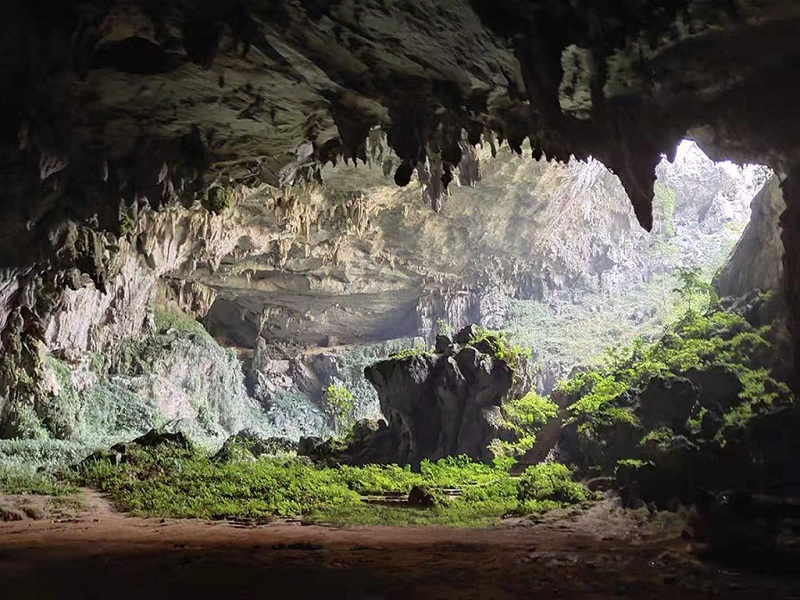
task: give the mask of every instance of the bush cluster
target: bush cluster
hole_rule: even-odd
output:
[[[513,461],[499,461],[493,466],[472,462],[466,456],[423,462],[418,473],[396,465],[381,465],[324,467],[298,457],[263,457],[257,460],[215,461],[196,451],[170,445],[162,445],[155,448],[130,448],[120,465],[103,458],[88,462],[80,468],[81,482],[110,494],[118,509],[142,516],[251,520],[266,520],[278,516],[301,516],[313,521],[349,523],[476,525],[496,524],[506,514],[534,513],[584,501],[588,496],[574,491],[582,488],[573,481],[566,467],[532,467],[537,473],[517,481],[507,472]],[[428,508],[396,508],[364,502],[370,497],[390,493],[408,493],[415,487],[426,488],[444,501]],[[548,493],[541,474],[552,476],[554,492]]]
[[[532,391],[522,397],[504,402],[502,408],[502,419],[500,423],[501,437],[492,447],[496,454],[503,456],[517,457],[532,449],[536,441],[539,431],[546,422],[558,414],[558,408],[553,401]]]
[[[744,426],[753,415],[769,410],[778,399],[790,401],[790,392],[786,385],[774,379],[764,364],[774,351],[770,338],[770,327],[755,328],[739,315],[714,309],[703,315],[690,309],[679,321],[669,328],[660,340],[648,345],[640,340],[627,349],[610,353],[602,366],[582,373],[558,386],[557,393],[566,395],[570,403],[567,424],[576,426],[579,438],[587,441],[603,439],[614,426],[639,423],[634,398],[655,377],[671,378],[684,376],[691,372],[701,372],[713,367],[721,367],[735,374],[741,385],[741,393],[723,416],[724,425],[716,435],[721,444],[730,429]],[[703,414],[697,413],[686,422],[686,429],[691,432],[698,432]],[[642,432],[647,440],[665,437],[663,432]]]

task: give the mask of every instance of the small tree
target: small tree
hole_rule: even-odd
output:
[[[327,405],[327,410],[333,420],[333,427],[340,435],[350,429],[354,423],[354,398],[352,393],[343,386],[338,384],[331,384],[326,389],[325,394]]]
[[[441,335],[451,337],[453,330],[448,321],[442,318],[437,318],[435,325],[437,335]]]
[[[691,313],[695,312],[695,305],[700,311],[715,303],[719,300],[718,296],[714,288],[710,283],[703,280],[701,276],[701,269],[698,267],[680,267],[677,274],[680,285],[674,289],[688,305],[687,311]]]

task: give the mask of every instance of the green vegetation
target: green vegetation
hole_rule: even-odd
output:
[[[719,299],[716,292],[712,284],[703,279],[700,267],[682,267],[677,270],[677,277],[680,284],[673,291],[679,294],[682,300],[687,306],[687,311],[696,311],[700,312],[717,303]]]
[[[609,295],[586,291],[579,303],[562,303],[557,305],[531,300],[514,302],[511,306],[507,335],[516,345],[533,350],[536,361],[554,368],[561,364],[566,373],[575,365],[595,365],[601,362],[604,348],[628,345],[638,338],[654,339],[666,325],[680,316],[678,294],[672,291],[678,283],[671,277],[660,276],[626,289],[624,293]]]
[[[165,333],[171,330],[183,335],[189,335],[194,334],[206,338],[212,338],[205,329],[202,324],[190,316],[182,312],[167,310],[156,310],[154,313],[154,320],[157,333]]]
[[[306,459],[287,457],[266,457],[256,460],[214,461],[199,452],[165,444],[155,448],[132,448],[127,451],[123,463],[117,466],[104,459],[88,463],[81,468],[80,477],[83,482],[109,494],[118,508],[136,515],[191,518],[266,520],[278,516],[301,515],[308,520],[343,523],[376,523],[400,525],[423,524],[442,524],[458,526],[497,524],[503,515],[540,512],[586,500],[589,496],[572,478],[566,467],[535,467],[537,473],[524,477],[525,487],[521,488],[507,471],[513,461],[499,461],[493,466],[472,462],[465,457],[443,459],[435,462],[423,461],[419,472],[394,465],[343,466],[331,468],[315,465]],[[389,493],[408,493],[415,485],[434,491],[442,501],[431,508],[388,507],[365,502],[368,497]],[[448,497],[445,490],[459,489],[460,494]]]
[[[484,352],[492,355],[497,359],[505,361],[513,371],[515,379],[520,371],[524,369],[528,361],[531,357],[531,350],[512,341],[506,332],[502,331],[495,331],[482,327],[478,326],[476,334],[471,338],[469,344]]]
[[[201,202],[202,206],[207,210],[216,214],[220,214],[230,208],[233,204],[237,191],[233,188],[225,188],[217,186],[209,188]]]
[[[403,348],[389,354],[388,358],[393,359],[400,359],[418,356],[430,355],[433,353],[423,344],[417,342],[414,346]]]
[[[533,392],[530,392],[521,398],[504,402],[502,407],[503,417],[500,425],[503,438],[512,438],[493,440],[492,448],[496,455],[513,457],[520,456],[529,450],[534,446],[538,432],[548,419],[555,417],[558,412],[558,408],[554,402]]]
[[[453,329],[450,325],[445,319],[441,318],[437,318],[435,325],[437,335],[442,335],[450,337],[453,333]]]
[[[120,213],[119,224],[120,236],[124,237],[136,233],[137,227],[136,221],[131,211],[130,210],[126,210]]]
[[[701,373],[713,367],[719,368],[731,378],[738,379],[741,389],[739,397],[730,401],[730,406],[723,416],[724,424],[715,434],[715,442],[723,444],[730,429],[744,426],[752,416],[770,410],[777,401],[789,402],[792,398],[786,385],[773,379],[767,369],[757,366],[775,352],[769,339],[770,327],[755,329],[737,314],[714,310],[704,315],[690,309],[674,326],[670,327],[659,341],[648,345],[640,340],[628,348],[610,353],[601,367],[582,373],[558,386],[557,392],[572,398],[567,423],[576,429],[579,443],[591,448],[613,437],[612,428],[627,427],[628,435],[637,440],[640,447],[666,444],[674,435],[670,429],[646,430],[640,422],[636,397],[655,378],[680,378],[690,372]],[[690,433],[699,433],[704,406],[698,405],[683,427]]]
[[[335,384],[331,384],[326,388],[325,393],[326,400],[330,414],[333,416],[335,424],[334,429],[338,431],[341,435],[345,435],[352,427],[354,423],[354,398],[353,394],[341,385]]]
[[[265,414],[245,395],[241,366],[232,352],[221,347],[205,330],[202,324],[185,314],[171,311],[156,311],[155,316],[156,333],[139,338],[123,341],[112,353],[88,353],[81,361],[67,362],[53,356],[43,356],[37,369],[39,379],[35,392],[14,401],[4,413],[5,425],[0,424],[0,435],[9,439],[0,440],[0,465],[4,471],[31,472],[41,467],[49,471],[72,463],[99,449],[136,437],[155,427],[187,432],[196,441],[209,449],[215,449],[229,436],[247,426],[257,429],[267,426]],[[170,421],[164,414],[177,414]]]
[[[62,496],[73,494],[79,490],[69,482],[68,478],[58,477],[50,473],[15,473],[4,470],[0,472],[0,491],[7,494],[28,494]]]
[[[558,463],[544,463],[529,467],[520,477],[517,487],[517,498],[523,511],[530,505],[538,507],[555,508],[567,505],[579,504],[592,499],[592,494],[584,487],[573,480],[571,472],[565,465]]]
[[[43,426],[57,439],[69,439],[75,434],[80,425],[82,409],[80,399],[71,381],[71,371],[65,363],[52,357],[47,357],[45,362],[48,369],[54,374],[58,387],[53,396],[45,393],[36,398],[35,408]]]
[[[675,237],[674,219],[676,196],[676,191],[656,181],[654,188],[654,198],[653,205],[655,221],[661,224],[661,232],[667,239]]]
[[[10,440],[0,440],[0,462],[3,474],[17,476],[32,476],[40,469],[49,473],[53,472],[64,466],[75,463],[92,451],[84,443],[64,440],[14,439]]]

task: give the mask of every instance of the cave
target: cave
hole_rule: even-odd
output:
[[[4,9],[2,89],[0,284],[0,591],[7,598],[210,595],[224,591],[241,597],[428,598],[792,598],[800,594],[800,240],[798,84],[800,5],[790,0],[623,0],[611,2],[536,0],[170,0],[70,0],[58,4],[19,0]]]

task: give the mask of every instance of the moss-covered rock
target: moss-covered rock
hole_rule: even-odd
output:
[[[778,433],[795,407],[795,398],[766,366],[773,351],[770,328],[754,328],[736,314],[715,310],[703,316],[691,311],[654,345],[637,345],[602,368],[583,373],[562,386],[561,392],[569,396],[568,420],[562,436],[562,450],[582,469],[597,469],[606,473],[614,472],[626,503],[653,502],[663,507],[694,500],[697,490],[744,486],[762,489],[767,483],[757,473],[766,470],[776,475],[770,486],[787,489],[796,484],[786,465],[800,459],[800,446]],[[773,438],[782,440],[776,447]]]
[[[241,460],[255,460],[263,456],[281,454],[297,451],[297,444],[285,438],[275,437],[266,437],[253,429],[243,429],[226,440],[218,453],[214,456],[214,460],[225,462]]]
[[[441,491],[429,486],[420,485],[416,485],[411,488],[408,497],[408,502],[409,506],[423,508],[433,508],[439,506],[447,505],[447,496]]]

